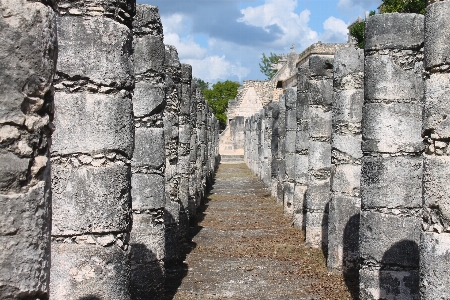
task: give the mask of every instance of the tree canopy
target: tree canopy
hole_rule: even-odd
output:
[[[261,72],[266,75],[268,79],[271,79],[276,73],[278,71],[273,69],[273,65],[278,63],[279,59],[279,56],[271,52],[269,56],[267,57],[264,52],[262,55],[261,62],[260,64],[259,64]]]
[[[223,129],[226,124],[227,118],[225,113],[228,106],[228,102],[236,97],[237,95],[240,84],[229,80],[222,82],[218,82],[212,85],[212,88],[207,88],[202,91],[203,95],[212,109],[216,117],[219,121]]]
[[[427,0],[383,0],[383,2],[380,8],[381,13],[391,13],[395,12],[404,13],[412,13],[425,14],[426,4],[427,6]]]
[[[201,91],[202,91],[209,88],[210,83],[209,82],[205,82],[205,81],[199,78],[194,77],[193,79],[196,84],[198,89]]]

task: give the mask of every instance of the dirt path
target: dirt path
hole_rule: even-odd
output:
[[[269,191],[264,186],[250,171],[244,164],[221,164],[218,170],[213,188],[202,210],[197,216],[197,225],[191,228],[192,240],[185,248],[187,254],[183,267],[167,269],[166,299],[352,299],[341,276],[327,275],[324,258],[321,250],[310,248],[304,245],[302,232],[291,227],[289,219],[283,215],[283,210],[270,195]]]

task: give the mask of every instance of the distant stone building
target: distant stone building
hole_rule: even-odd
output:
[[[342,48],[345,44],[325,44],[318,41],[299,54],[295,53],[295,45],[291,47],[292,51],[286,55],[281,55],[277,65],[273,67],[278,71],[270,80],[262,81],[248,80],[241,86],[235,99],[229,102],[227,112],[227,126],[220,136],[219,145],[219,153],[222,155],[244,155],[244,125],[246,119],[258,112],[273,101],[278,102],[280,97],[286,88],[297,86],[297,70],[301,65],[309,63],[309,58],[312,54],[333,55],[338,49]]]

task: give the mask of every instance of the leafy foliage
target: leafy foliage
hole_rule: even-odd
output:
[[[262,55],[261,63],[259,64],[260,68],[260,71],[264,74],[270,79],[276,74],[277,70],[274,70],[272,67],[273,64],[277,64],[279,60],[279,56],[271,52],[269,56],[267,57],[264,52]]]
[[[226,124],[227,118],[225,113],[228,106],[228,102],[236,97],[237,95],[240,84],[229,80],[222,82],[218,82],[212,85],[211,89],[209,88],[202,90],[203,95],[212,109],[216,117],[219,121],[223,129]]]
[[[209,82],[205,82],[205,81],[199,78],[194,77],[193,79],[196,84],[198,89],[201,91],[202,91],[209,88],[210,83]]]
[[[349,31],[350,35],[354,37],[356,39],[358,47],[363,49],[364,47],[364,35],[365,25],[365,21],[362,21],[357,23],[349,29]]]
[[[383,3],[380,8],[382,14],[383,13],[391,13],[395,12],[404,13],[412,13],[425,14],[425,9],[427,4],[427,0],[383,0]]]

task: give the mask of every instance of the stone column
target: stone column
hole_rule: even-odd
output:
[[[271,184],[270,188],[272,197],[277,198],[278,184],[278,166],[280,162],[278,157],[279,149],[279,128],[280,106],[279,102],[272,102],[270,105],[272,109],[272,121],[273,119],[272,128],[271,146],[272,152],[271,178]]]
[[[272,134],[272,122],[273,124],[272,115],[272,111],[270,106],[266,106],[264,109],[264,121],[265,119],[264,126],[265,130],[264,139],[264,168],[263,181],[266,185],[266,186],[270,187],[271,183],[271,176],[272,154],[271,144]]]
[[[428,5],[425,17],[425,69],[426,73],[425,86],[425,98],[423,130],[422,134],[425,140],[427,147],[424,163],[423,194],[424,209],[420,250],[420,289],[421,299],[427,300],[436,299],[445,299],[449,297],[449,291],[450,277],[449,273],[450,265],[450,190],[449,186],[450,170],[450,125],[448,116],[450,112],[450,66],[448,36],[450,29],[450,23],[447,16],[450,11],[450,1],[441,1]]]
[[[102,1],[80,2],[61,0],[58,4],[60,15],[57,19],[59,49],[56,82],[54,131],[51,151],[52,175],[52,241],[50,299],[79,299],[88,298],[111,299],[130,299],[129,288],[130,273],[128,244],[131,227],[131,169],[130,162],[134,147],[134,130],[132,96],[134,85],[134,77],[131,21],[135,12],[135,1]]]
[[[284,186],[286,175],[286,162],[285,158],[286,150],[286,97],[284,94],[279,97],[279,105],[278,128],[278,146],[277,157],[278,161],[277,168],[277,199],[278,203],[284,206]]]
[[[178,168],[179,154],[178,156],[179,140],[179,123],[180,109],[181,87],[181,66],[176,48],[170,45],[165,45],[165,61],[164,65],[165,69],[167,85],[166,96],[166,106],[163,113],[165,144],[166,161],[165,176],[166,202],[165,209],[165,231],[166,249],[165,264],[170,265],[179,262],[180,216],[181,205],[179,195],[179,189],[180,177]]]
[[[165,162],[163,112],[166,104],[164,64],[165,54],[165,47],[163,43],[163,30],[157,6],[137,5],[135,18],[133,22],[134,41],[133,39],[136,82],[133,98],[133,103],[135,134],[135,149],[132,161],[132,194],[133,224],[130,241],[131,249],[131,280],[130,291],[133,299],[147,299],[149,294],[162,296],[164,285],[165,231],[164,220],[165,194],[165,181],[164,174]]]
[[[180,219],[180,242],[184,242],[188,235],[190,218],[189,209],[189,188],[190,166],[190,155],[191,123],[190,119],[191,115],[191,94],[192,72],[192,66],[185,64],[181,64],[181,87],[179,125],[179,135],[178,158],[179,187]]]
[[[285,171],[284,196],[284,213],[289,216],[293,216],[294,210],[294,201],[295,179],[295,157],[296,147],[297,115],[296,108],[297,96],[297,92],[296,88],[289,88],[285,90],[285,98],[286,100],[285,105],[286,109],[285,114],[285,124],[286,128],[285,139]]]
[[[305,224],[306,230],[306,242],[313,247],[321,247],[326,254],[328,226],[328,209],[330,197],[331,148],[331,119],[332,89],[333,55],[311,55],[309,62],[309,69],[310,73],[309,88],[308,126],[309,130],[308,163],[309,172],[308,177],[308,188],[306,192],[305,204],[306,208]]]
[[[0,26],[2,44],[0,52],[0,209],[2,216],[0,223],[0,241],[2,245],[0,253],[0,299],[48,299],[49,288],[51,203],[50,180],[49,144],[53,126],[53,100],[54,96],[52,84],[56,66],[57,53],[56,17],[52,7],[44,3],[21,0],[2,0],[0,4]]]
[[[188,203],[189,214],[192,218],[196,213],[199,194],[197,182],[197,161],[199,153],[198,148],[197,121],[197,110],[198,100],[197,93],[198,91],[194,81],[191,81],[191,99],[190,103],[191,107],[190,112],[190,122],[191,126],[190,141],[190,165],[189,188],[189,205]]]
[[[264,141],[263,136],[264,138],[263,117],[261,109],[257,115],[257,132],[256,130],[257,138],[257,149],[256,166],[256,170],[255,174],[261,179],[262,171],[262,163],[264,154],[263,149],[263,145]]]
[[[423,94],[423,32],[424,18],[421,14],[378,14],[366,20],[365,43],[365,97],[363,109],[362,132],[362,149],[363,153],[361,183],[361,210],[359,239],[360,243],[360,299],[419,299],[419,254],[418,250],[421,226],[422,188],[422,155],[423,145],[421,137]]]
[[[293,223],[295,227],[300,229],[305,230],[305,196],[307,188],[308,178],[308,155],[309,137],[308,126],[309,90],[309,63],[298,68],[297,95],[296,112],[297,126],[295,146],[295,184],[293,210]]]
[[[364,100],[364,89],[363,85],[364,75],[364,50],[350,47],[336,51],[334,58],[334,90],[332,108],[332,147],[331,196],[328,227],[328,249],[327,266],[329,272],[343,272],[347,282],[352,281],[352,286],[357,286],[359,255],[358,245],[359,241],[359,225],[361,201],[360,194],[361,164],[362,155],[361,146],[361,130],[362,108]],[[358,295],[355,291],[354,298]]]

